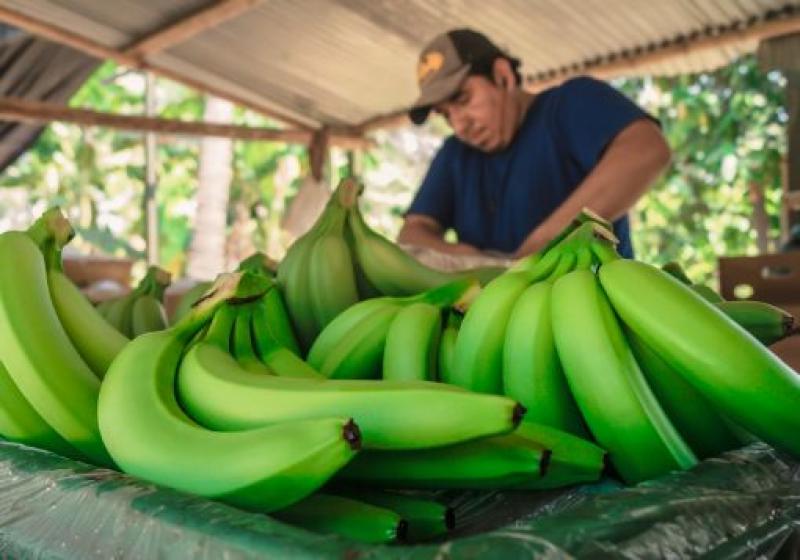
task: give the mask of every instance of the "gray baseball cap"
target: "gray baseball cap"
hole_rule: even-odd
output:
[[[483,34],[469,29],[455,29],[442,34],[434,38],[421,52],[417,66],[417,79],[421,94],[409,110],[409,118],[416,124],[422,124],[427,118],[432,106],[445,100],[457,93],[463,82],[471,72],[474,63],[507,55]]]

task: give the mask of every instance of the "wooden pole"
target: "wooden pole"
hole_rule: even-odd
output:
[[[157,156],[156,135],[153,131],[144,133],[145,145],[145,184],[143,202],[147,263],[151,265],[159,265],[159,234],[158,211],[156,196],[157,186]],[[148,118],[156,114],[156,101],[155,80],[152,74],[148,72],[144,75],[146,79],[145,96],[145,112]]]
[[[137,58],[141,60],[152,54],[163,51],[175,45],[186,41],[195,36],[224,22],[237,17],[258,4],[263,0],[220,0],[189,16],[181,19],[155,31],[136,42],[123,51],[123,54]]]
[[[56,104],[8,97],[0,97],[0,120],[45,123],[55,121],[69,122],[83,125],[100,126],[133,131],[147,131],[162,134],[181,134],[193,136],[216,136],[234,139],[282,142],[300,144],[306,144],[311,140],[312,131],[289,129],[282,130],[203,122],[194,122],[143,116],[118,115],[68,107]],[[344,133],[332,133],[330,141],[347,147],[369,145],[366,140],[357,136]]]

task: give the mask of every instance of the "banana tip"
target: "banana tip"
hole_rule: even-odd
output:
[[[540,465],[539,471],[540,477],[544,477],[549,469],[550,463],[551,465],[552,451],[549,449],[544,449],[541,454]]]
[[[456,518],[454,509],[451,507],[447,507],[445,511],[445,515],[444,520],[446,529],[450,531],[454,530],[456,526]]]
[[[516,403],[513,410],[512,415],[512,422],[514,427],[517,427],[519,425],[527,410],[522,404]]]
[[[357,450],[361,449],[362,439],[360,429],[351,417],[344,425],[342,432],[345,440],[353,450]]]
[[[400,519],[398,522],[395,533],[396,540],[401,541],[407,541],[409,525],[408,521],[404,519]]]

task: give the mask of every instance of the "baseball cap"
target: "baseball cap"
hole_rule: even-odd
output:
[[[481,33],[470,29],[455,29],[435,37],[421,52],[417,66],[417,79],[421,94],[409,110],[409,118],[416,124],[422,124],[426,119],[432,106],[447,99],[456,93],[470,72],[474,63],[506,54]]]

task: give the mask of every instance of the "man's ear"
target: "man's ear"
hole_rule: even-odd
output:
[[[503,90],[510,91],[516,88],[516,82],[513,69],[510,62],[504,58],[498,58],[494,61],[492,71],[495,84]]]

